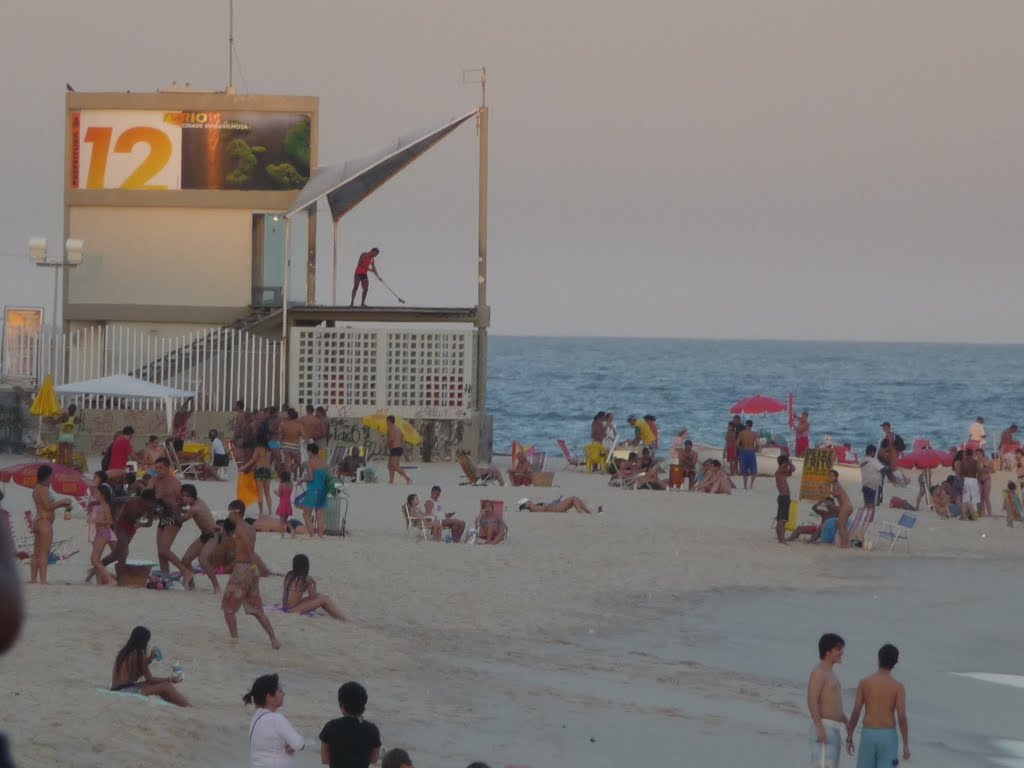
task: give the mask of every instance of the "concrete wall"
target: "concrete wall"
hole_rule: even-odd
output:
[[[217,209],[79,207],[70,209],[69,236],[86,241],[87,254],[81,265],[69,271],[67,304],[123,304],[170,306],[249,306],[251,298],[252,212],[247,210]]]

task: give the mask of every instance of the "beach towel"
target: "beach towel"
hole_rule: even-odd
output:
[[[247,472],[245,473],[239,473],[237,482],[236,493],[236,497],[242,501],[247,507],[259,503],[259,492],[257,486],[254,472]]]
[[[104,694],[149,702],[159,705],[170,706],[175,706],[158,696],[150,696],[122,691],[114,691],[108,688],[101,687],[97,687],[96,691]]]
[[[314,618],[327,616],[328,614],[318,609],[301,614],[304,616]],[[270,606],[271,610],[283,613],[294,613],[291,611],[286,611],[282,604],[275,604]]]

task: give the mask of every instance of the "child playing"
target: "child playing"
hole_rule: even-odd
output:
[[[209,436],[212,446],[213,462],[214,472],[217,479],[224,479],[222,475],[222,469],[229,466],[229,458],[225,447],[216,430],[211,430]]]
[[[115,548],[116,536],[112,528],[113,520],[110,506],[112,498],[112,489],[108,484],[102,483],[97,487],[98,497],[96,504],[91,509],[90,514],[91,520],[90,527],[95,526],[95,532],[92,542],[91,565],[99,586],[109,586],[116,585],[116,580],[104,566],[101,559],[105,547],[109,545],[112,552]]]
[[[247,462],[238,468],[240,473],[253,469],[259,497],[258,502],[260,516],[269,515],[271,510],[271,497],[270,484],[272,477],[272,470],[271,465],[272,459],[268,439],[261,438],[256,441],[256,446],[252,458]],[[266,512],[263,511],[265,503]]]
[[[281,519],[282,525],[281,537],[284,538],[285,530],[287,529],[288,521],[293,516],[292,499],[293,487],[291,483],[291,479],[290,472],[283,470],[280,474],[280,479],[277,491],[279,502],[276,511],[276,515]],[[294,538],[294,531],[292,531],[292,537]]]
[[[316,583],[313,578],[309,576],[310,562],[307,556],[303,554],[294,555],[292,570],[285,576],[284,581],[282,601],[282,609],[286,612],[305,613],[319,609],[325,610],[329,615],[338,620],[344,621],[345,617],[329,597],[317,593]],[[308,597],[304,597],[308,592]]]

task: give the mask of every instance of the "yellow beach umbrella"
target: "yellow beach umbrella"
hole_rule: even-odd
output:
[[[404,440],[412,445],[418,445],[422,442],[422,438],[416,430],[408,421],[398,415],[394,416],[396,426],[400,429]],[[367,416],[362,419],[363,424],[384,434],[388,432],[387,414],[382,414],[378,413]]]
[[[55,392],[53,383],[52,376],[47,374],[30,408],[30,413],[37,416],[50,418],[58,416],[62,413],[62,408]]]

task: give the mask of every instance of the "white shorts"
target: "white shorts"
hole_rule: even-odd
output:
[[[981,503],[980,488],[978,478],[964,478],[962,500],[963,504],[972,504],[976,506]]]

